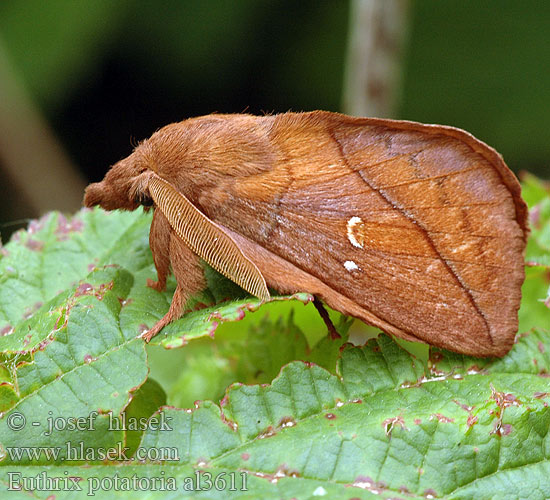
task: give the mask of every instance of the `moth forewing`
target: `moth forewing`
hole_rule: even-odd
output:
[[[411,122],[358,118],[322,112],[262,116],[259,120],[271,120],[269,130],[273,148],[281,153],[268,175],[251,176],[245,181],[225,178],[202,201],[216,222],[238,233],[326,284],[332,292],[324,293],[325,303],[339,309],[342,294],[360,306],[362,319],[375,315],[386,331],[457,351],[475,355],[502,355],[511,348],[516,330],[520,289],[524,278],[523,265],[526,231],[526,212],[517,180],[494,150],[465,132],[449,127],[425,125]],[[296,280],[295,273],[277,274],[279,286],[288,291]],[[260,185],[279,186],[278,190],[259,190]],[[265,277],[270,276],[263,264],[254,257]]]

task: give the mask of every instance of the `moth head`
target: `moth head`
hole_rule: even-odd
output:
[[[98,205],[107,210],[121,209],[126,210],[134,210],[141,205],[149,207],[153,204],[148,187],[150,177],[155,174],[149,168],[140,151],[136,150],[133,154],[112,166],[101,182],[91,184],[86,188],[84,198],[84,206],[91,207]]]

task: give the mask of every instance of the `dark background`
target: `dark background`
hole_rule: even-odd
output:
[[[350,10],[349,1],[289,0],[266,1],[250,0],[215,1],[193,0],[142,2],[135,0],[3,0],[0,4],[0,50],[4,56],[0,79],[12,78],[62,150],[69,164],[80,174],[83,183],[100,179],[111,164],[130,153],[133,145],[167,123],[213,112],[277,112],[319,109],[341,111]],[[468,130],[500,151],[513,171],[529,170],[548,179],[550,173],[550,2],[498,0],[418,0],[410,3],[406,47],[402,65],[403,83],[397,107],[397,118],[452,125]],[[46,209],[65,208],[61,202],[65,195],[53,194],[46,204],[34,203],[21,181],[16,181],[0,139],[0,229],[4,243],[10,233]],[[1,134],[6,139],[24,114],[18,110],[17,99],[0,95]],[[8,146],[26,152],[34,147],[35,140],[26,140],[25,125],[21,125],[24,134],[9,140]],[[31,175],[37,179],[54,176],[55,165],[46,163],[31,167]],[[59,178],[61,193],[77,189],[76,200],[80,199],[82,186]],[[68,205],[76,211],[77,202]]]

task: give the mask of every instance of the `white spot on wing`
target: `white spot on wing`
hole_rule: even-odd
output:
[[[359,270],[359,266],[353,261],[347,261],[344,263],[344,267],[345,267],[347,271]]]
[[[470,243],[465,243],[460,246],[453,249],[452,251],[453,255],[455,253],[464,253],[468,251],[470,249],[471,245]]]
[[[347,235],[349,240],[352,245],[358,248],[363,248],[363,246],[356,238],[354,233],[354,229],[358,224],[362,224],[362,219],[356,216],[352,216],[348,221],[347,226]]]
[[[438,267],[439,265],[439,261],[433,261],[426,269],[426,273],[428,274],[435,271]]]

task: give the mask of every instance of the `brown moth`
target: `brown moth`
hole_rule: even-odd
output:
[[[527,208],[520,195],[520,185],[497,152],[468,133],[452,127],[391,120],[352,117],[319,111],[265,116],[239,115],[207,115],[168,125],[140,144],[130,156],[115,164],[101,182],[87,186],[84,202],[86,206],[132,210],[141,205],[155,207],[149,242],[159,279],[147,284],[162,291],[171,267],[178,284],[168,313],[143,336],[148,340],[182,314],[187,298],[205,287],[201,259],[254,295],[265,300],[269,298],[268,286],[282,293],[309,292],[337,310],[406,340],[420,341],[473,356],[502,356],[511,348],[518,325],[518,311],[524,274],[524,255],[527,233]]]

